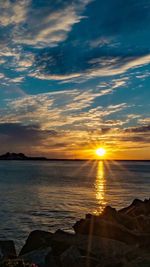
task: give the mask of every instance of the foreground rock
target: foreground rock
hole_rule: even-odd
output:
[[[0,261],[7,259],[12,259],[17,257],[16,252],[15,246],[13,241],[0,241]]]
[[[20,262],[19,267],[37,266],[40,267],[133,267],[141,267],[150,266],[150,200],[145,200],[143,201],[136,199],[127,207],[118,211],[108,206],[104,209],[103,213],[98,216],[87,214],[85,218],[75,223],[73,227],[75,232],[76,233],[72,234],[59,230],[55,233],[51,233],[39,230],[31,232],[25,244],[21,250],[18,259]],[[18,267],[14,259],[10,264],[1,265],[5,267]],[[5,253],[9,255],[12,253]]]
[[[65,266],[78,267],[83,266],[83,267],[87,265],[92,267],[97,266],[97,264],[103,261],[108,261],[111,255],[117,258],[121,258],[128,252],[133,248],[121,242],[114,240],[93,236],[89,237],[89,236],[82,235],[70,234],[60,230],[59,230],[54,234],[44,232],[44,236],[45,235],[41,241],[41,246],[38,242],[38,249],[33,248],[33,242],[32,238],[35,237],[36,241],[43,233],[43,231],[35,231],[30,234],[26,244],[21,251],[20,257],[26,261],[33,262],[42,267],[45,262],[45,266],[49,266],[53,267],[58,266]],[[49,253],[47,253],[47,249],[49,249]],[[42,262],[38,260],[42,258]],[[27,247],[28,253],[25,250]],[[29,245],[31,240],[31,246]],[[28,251],[30,247],[30,252]],[[34,236],[37,234],[37,237]]]
[[[91,267],[95,267],[99,264],[99,260],[97,258],[89,256],[90,255],[83,256],[78,248],[74,246],[72,246],[63,253],[62,254],[60,258],[61,263],[62,267],[84,267],[88,266]]]
[[[145,201],[138,200],[134,200],[132,204],[128,207],[117,211],[109,206],[105,208],[102,214],[98,216],[95,216],[90,214],[86,215],[86,218],[79,221],[75,223],[74,228],[76,234],[93,235],[104,237],[116,240],[121,241],[127,244],[140,245],[143,243],[150,244],[150,200],[143,200]]]
[[[25,244],[21,250],[19,255],[21,256],[22,255],[32,251],[35,250],[46,247],[48,247],[50,243],[51,239],[51,237],[54,235],[52,234],[51,233],[39,230],[36,230],[30,233],[28,238],[27,239]]]
[[[33,263],[37,265],[38,266],[42,267],[47,266],[57,267],[55,260],[53,256],[51,247],[49,247],[45,248],[36,250],[34,250],[28,253],[21,256],[19,257],[25,261],[23,262],[27,262],[33,264]]]
[[[123,242],[127,244],[138,244],[138,236],[131,231],[126,228],[120,224],[116,224],[111,222],[109,222],[100,218],[97,218],[92,216],[91,218],[86,218],[85,220],[81,220],[77,222],[74,226],[74,229],[77,234],[91,235],[103,237],[116,240]]]

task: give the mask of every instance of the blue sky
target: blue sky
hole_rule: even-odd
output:
[[[24,152],[33,155],[45,155],[49,157],[74,158],[92,156],[92,151],[98,146],[104,146],[108,151],[109,158],[139,158],[146,159],[150,158],[150,81],[149,77],[150,69],[150,39],[149,35],[150,23],[150,0],[107,0],[103,1],[95,0],[0,0],[0,7],[0,128],[1,153],[8,151]]]

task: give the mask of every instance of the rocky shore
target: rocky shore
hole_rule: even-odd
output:
[[[44,267],[133,267],[150,267],[150,199],[146,199],[142,201],[136,198],[131,205],[118,211],[110,206],[105,207],[103,213],[99,215],[95,215],[87,214],[84,219],[77,221],[73,227],[75,233],[72,234],[59,230],[54,233],[46,232],[41,230],[37,230],[30,233],[18,256],[16,253],[14,241],[0,241],[0,266],[3,267],[37,267],[35,266]]]

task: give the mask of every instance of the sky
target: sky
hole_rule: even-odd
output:
[[[150,37],[149,33],[150,27],[150,0],[144,0],[33,0],[0,0],[0,145],[0,153],[11,152],[22,152],[28,155],[35,155],[46,156],[50,158],[95,158],[95,148],[103,147],[107,150],[107,159],[150,159]]]

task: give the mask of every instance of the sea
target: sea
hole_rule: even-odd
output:
[[[150,197],[150,161],[60,161],[10,161],[0,161],[0,239],[15,240],[18,251],[24,243],[30,232],[36,229],[54,232],[58,229],[62,229],[73,233],[73,226],[76,221],[84,217],[88,213],[97,214],[101,213],[103,209],[106,205],[110,205],[116,209],[120,209],[130,204],[135,198],[144,199]]]

